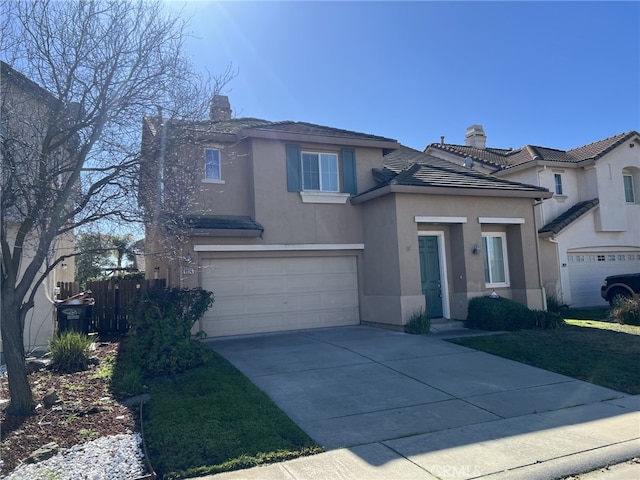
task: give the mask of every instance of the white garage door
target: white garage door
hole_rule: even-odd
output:
[[[605,277],[611,275],[640,272],[640,255],[632,252],[604,252],[570,252],[567,257],[571,290],[571,307],[603,306],[607,304],[600,296],[600,288]]]
[[[359,324],[357,265],[355,256],[340,257],[217,259],[205,260],[202,265],[202,287],[214,292],[215,302],[203,319],[203,328],[208,336],[221,336]]]

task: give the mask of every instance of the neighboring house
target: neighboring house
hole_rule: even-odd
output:
[[[28,150],[37,146],[45,132],[47,116],[56,100],[53,95],[4,62],[0,62],[0,119],[1,123],[0,140],[2,144],[2,162],[3,170],[8,167],[7,155],[19,156],[25,154],[29,158]],[[54,333],[55,310],[54,305],[56,281],[71,282],[74,278],[74,262],[72,257],[56,267],[48,276],[44,283],[38,287],[34,307],[28,312],[24,330],[24,344],[27,352],[37,349],[47,348],[49,339]],[[15,237],[21,217],[18,211],[19,205],[7,204],[2,206],[2,229],[10,244]],[[73,252],[74,248],[73,234],[57,238],[53,253],[55,257]],[[25,244],[26,250],[23,254],[22,268],[26,266],[34,251],[34,242],[27,238]],[[10,177],[5,169],[3,173],[2,185],[11,189]],[[27,162],[16,160],[18,168],[28,168]],[[18,173],[27,175],[32,174],[30,170]],[[23,199],[17,198],[14,203],[19,203]],[[11,201],[8,195],[3,196]]]
[[[635,131],[626,132],[567,151],[530,145],[517,149],[499,149],[486,147],[486,135],[481,125],[473,125],[466,130],[465,145],[448,144],[444,142],[428,144],[425,153],[462,165],[466,163],[476,170],[489,173],[502,178],[548,188],[554,196],[537,207],[538,232],[540,239],[541,265],[545,288],[548,293],[575,307],[606,305],[599,293],[602,282],[607,275],[640,272],[640,154],[640,134]]]
[[[146,255],[147,277],[167,278],[170,284],[213,290],[216,301],[199,326],[210,336],[217,336],[366,323],[401,328],[418,309],[425,308],[430,317],[465,319],[469,298],[496,292],[536,309],[545,308],[539,265],[533,204],[552,195],[547,189],[501,179],[462,167],[402,146],[392,139],[301,122],[276,122],[247,118],[232,118],[227,97],[215,96],[210,120],[199,122],[168,121],[158,117],[144,118],[140,202],[147,216]]]

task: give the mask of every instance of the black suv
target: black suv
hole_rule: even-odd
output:
[[[640,294],[640,273],[634,273],[632,274],[625,274],[609,276],[605,278],[601,288],[601,295],[612,307],[621,298],[625,298]]]

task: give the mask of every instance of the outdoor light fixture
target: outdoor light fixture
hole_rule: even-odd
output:
[[[478,244],[474,244],[471,251],[474,255],[478,255],[480,251],[480,248]]]

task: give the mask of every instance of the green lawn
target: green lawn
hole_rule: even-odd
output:
[[[261,391],[222,357],[212,352],[211,358],[206,365],[175,375],[159,377],[149,382],[151,401],[144,409],[144,433],[151,463],[161,478],[168,479],[207,475],[320,452],[322,450]]]
[[[573,320],[569,319],[565,328],[550,330],[528,330],[477,337],[458,338],[450,340],[455,343],[538,367],[609,388],[631,394],[640,394],[640,327],[593,320]]]

